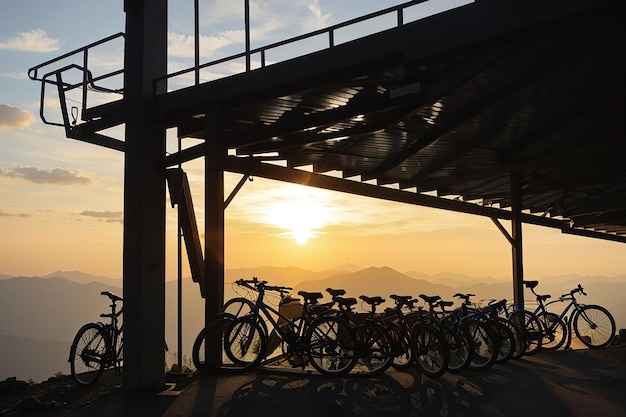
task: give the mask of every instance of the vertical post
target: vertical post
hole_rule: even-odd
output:
[[[205,324],[209,323],[222,309],[224,298],[224,175],[220,159],[225,155],[225,149],[222,145],[222,135],[219,117],[219,110],[216,106],[212,106],[206,110],[206,125],[208,152],[205,158],[205,285]],[[216,355],[221,350],[215,335],[208,335],[205,345],[206,351],[205,357],[208,365],[217,365],[221,358]],[[215,346],[219,349],[210,349]]]
[[[126,38],[124,62],[124,100],[128,115],[125,127],[124,208],[123,280],[124,306],[124,363],[123,384],[124,390],[147,392],[163,389],[165,383],[164,361],[165,305],[165,181],[164,171],[159,163],[165,155],[165,130],[155,118],[153,112],[155,89],[155,79],[166,75],[167,59],[167,0],[126,0],[124,4],[126,15]]]
[[[194,0],[194,67],[195,81],[195,85],[199,85],[200,81],[199,72],[200,53],[200,49],[199,42],[200,44],[199,21],[199,0]]]
[[[178,330],[178,338],[177,342],[178,346],[178,363],[179,371],[182,372],[183,360],[182,323],[183,284],[182,277],[182,239],[183,231],[181,225],[181,206],[179,203],[177,206],[177,277],[178,285],[177,292],[178,298],[177,302]],[[182,148],[182,141],[180,137],[178,139],[178,152],[180,152]],[[182,164],[179,164],[178,168],[182,170]]]
[[[244,5],[245,33],[246,63],[246,70],[248,73],[251,69],[250,44],[250,21],[249,4],[249,0],[244,0]]]
[[[511,220],[512,228],[512,255],[513,277],[513,288],[514,302],[522,305],[524,301],[523,284],[523,278],[522,235],[521,209],[522,205],[521,180],[521,175],[517,172],[511,172],[511,202],[512,216]]]

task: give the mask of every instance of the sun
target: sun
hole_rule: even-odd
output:
[[[321,229],[328,224],[331,209],[322,201],[313,195],[299,189],[285,189],[289,191],[281,198],[274,201],[267,206],[267,212],[265,218],[265,222],[287,231],[280,235],[287,236],[295,240],[299,244],[304,246],[308,241],[321,235]]]

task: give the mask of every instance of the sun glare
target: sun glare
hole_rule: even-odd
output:
[[[315,198],[313,195],[299,189],[289,189],[284,198],[274,201],[267,207],[266,222],[287,231],[280,235],[292,237],[297,243],[302,245],[321,234],[321,229],[327,224],[330,212],[330,208],[321,201]]]

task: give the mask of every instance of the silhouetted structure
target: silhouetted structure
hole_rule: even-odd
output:
[[[29,70],[30,77],[58,87],[61,113],[67,136],[125,152],[124,292],[126,341],[124,383],[130,390],[145,390],[163,383],[165,172],[169,168],[198,157],[205,157],[205,254],[190,254],[206,299],[206,319],[217,313],[223,300],[224,246],[224,171],[229,171],[395,201],[491,217],[512,245],[514,297],[522,301],[522,222],[556,228],[568,233],[626,242],[626,148],[624,134],[624,82],[624,2],[595,0],[513,1],[483,0],[422,20],[409,22],[412,8],[423,1],[413,1],[348,23],[357,23],[387,12],[397,17],[397,26],[365,37],[340,43],[336,39],[344,24],[313,33],[328,38],[328,48],[269,65],[275,51],[307,37],[249,50],[231,59],[246,61],[246,72],[208,82],[200,82],[205,70],[230,58],[206,64],[173,74],[166,74],[167,0],[126,0],[126,32],[95,44],[125,37],[124,69],[96,76],[88,68],[88,47],[69,53],[83,57],[82,63],[39,75],[40,68],[56,64],[54,60]],[[172,155],[165,155],[165,129],[176,127],[180,138],[198,138],[204,141]],[[122,93],[123,97],[97,106],[87,104],[87,87]],[[80,111],[68,110],[65,92],[78,88],[84,93]],[[125,141],[104,136],[102,130],[125,122]],[[124,77],[123,89],[103,88],[108,78]],[[175,90],[171,87],[187,75],[196,79],[188,87]],[[83,80],[72,85],[62,77],[78,70]],[[510,234],[499,221],[511,220]]]

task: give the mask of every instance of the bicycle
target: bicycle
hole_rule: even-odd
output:
[[[534,288],[538,285],[538,281],[524,281],[525,285],[537,296],[538,305],[534,313],[540,316],[544,314],[551,318],[551,322],[545,324],[549,332],[560,338],[556,344],[558,350],[566,341],[566,348],[570,346],[573,332],[585,346],[592,348],[601,348],[610,344],[615,334],[616,326],[614,318],[606,308],[598,305],[588,305],[577,303],[576,294],[587,295],[580,284],[569,292],[561,295],[558,299],[545,303],[550,296],[536,294]],[[559,315],[547,311],[549,306],[563,301],[568,303]],[[573,307],[573,312],[568,318],[568,314]]]
[[[497,336],[490,326],[485,322],[476,318],[476,314],[469,312],[465,304],[451,311],[445,310],[446,307],[452,306],[453,302],[441,300],[441,296],[428,296],[420,293],[421,298],[429,305],[429,309],[435,321],[441,329],[446,329],[447,333],[456,335],[454,367],[450,367],[450,372],[459,373],[467,368],[474,370],[484,370],[490,368],[495,362],[497,358],[498,348]],[[442,311],[436,311],[434,307],[439,307]]]
[[[353,307],[358,301],[354,298],[343,298],[338,292],[345,293],[345,290],[335,290],[328,288],[327,290],[332,296],[333,304],[327,306],[328,308],[324,314],[333,314],[350,324],[355,339],[357,343],[355,352],[356,362],[351,372],[360,376],[372,376],[383,372],[390,367],[394,358],[393,350],[394,342],[390,333],[377,317],[376,307],[386,301],[379,296],[375,297],[359,296],[364,303],[369,305],[369,312],[361,313],[354,312]],[[338,310],[331,310],[335,302],[338,306]]]
[[[109,323],[95,322],[86,324],[79,329],[71,345],[69,359],[72,377],[80,385],[91,385],[99,379],[105,369],[113,368],[116,375],[121,374],[123,361],[123,326],[119,326],[119,319],[124,309],[117,310],[117,302],[123,302],[122,298],[108,291],[104,291],[100,294],[107,296],[111,301],[111,312],[100,314],[100,317],[109,319]]]
[[[317,307],[317,301],[324,296],[320,293],[309,293],[302,291],[298,293],[304,300],[301,317],[295,318],[287,317],[278,310],[265,302],[266,291],[277,292],[283,298],[292,288],[279,286],[269,286],[266,281],[260,281],[255,278],[251,280],[239,279],[236,284],[258,291],[258,295],[253,308],[248,314],[235,318],[229,326],[224,335],[224,347],[227,357],[244,370],[256,366],[274,350],[268,349],[268,323],[282,341],[283,355],[289,357],[295,357],[302,368],[309,362],[317,371],[325,375],[342,375],[350,372],[356,362],[355,351],[356,341],[348,323],[336,317],[322,313],[327,310],[327,306]]]

